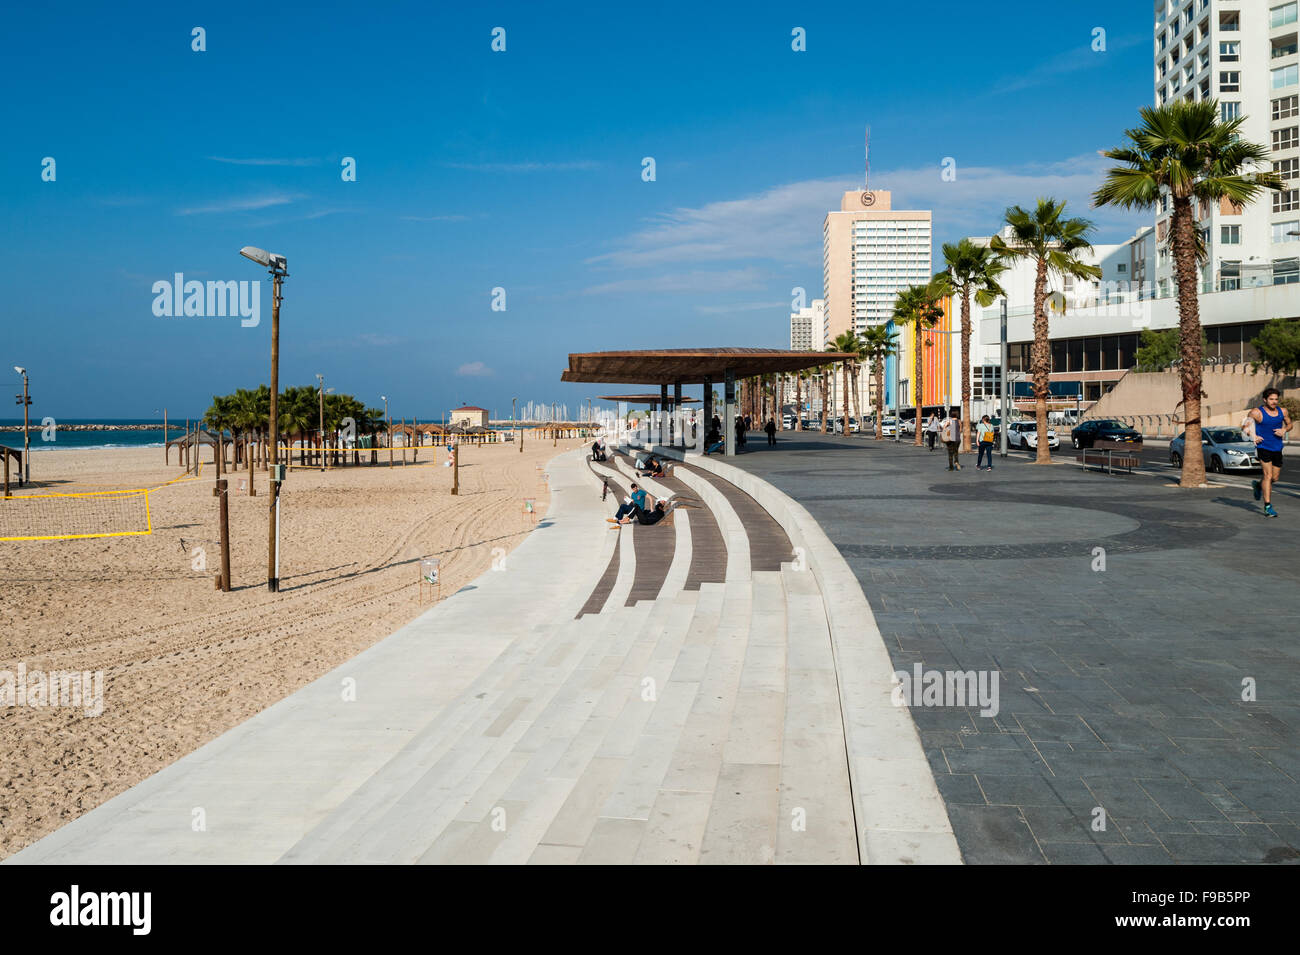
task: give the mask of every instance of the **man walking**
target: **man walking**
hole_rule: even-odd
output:
[[[927,444],[932,453],[935,449],[936,443],[940,430],[940,423],[937,413],[932,412],[925,426]]]
[[[774,419],[770,418],[764,428],[768,438],[768,447],[775,447],[777,443],[776,440],[776,427]]]
[[[961,424],[959,417],[955,415],[949,415],[943,422],[941,433],[942,439],[947,449],[949,462],[948,471],[961,470],[961,466],[958,460],[961,434],[960,430]]]
[[[735,439],[737,453],[744,450],[746,439],[746,419],[742,416],[737,416],[734,423]]]
[[[1257,446],[1257,454],[1262,474],[1261,479],[1252,482],[1255,501],[1263,500],[1263,513],[1270,518],[1278,516],[1271,503],[1271,487],[1279,479],[1282,466],[1282,451],[1285,437],[1293,425],[1285,408],[1279,408],[1280,392],[1271,386],[1264,391],[1264,404],[1247,412],[1247,417],[1254,422],[1255,430],[1254,440]]]

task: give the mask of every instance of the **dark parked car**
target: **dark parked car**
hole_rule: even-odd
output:
[[[1098,419],[1084,422],[1072,430],[1071,435],[1073,447],[1079,449],[1093,447],[1097,440],[1104,440],[1142,445],[1142,436],[1139,432],[1117,420],[1107,419]]]

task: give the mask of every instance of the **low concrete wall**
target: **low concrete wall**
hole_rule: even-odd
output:
[[[791,560],[802,561],[818,582],[829,624],[840,695],[861,854],[864,863],[961,864],[961,856],[944,805],[908,709],[893,704],[894,667],[859,581],[821,527],[806,509],[771,484],[719,458],[694,454],[684,457],[681,450],[656,446],[653,451],[714,473],[748,493],[782,526],[796,550]]]
[[[1177,369],[1170,369],[1159,372],[1127,372],[1110,393],[1104,396],[1083,416],[1084,420],[1106,418],[1122,420],[1146,434],[1158,437],[1173,437],[1183,430],[1181,412],[1182,388]],[[1203,388],[1202,423],[1209,426],[1233,426],[1238,424],[1245,409],[1259,404],[1265,387],[1278,387],[1286,397],[1300,397],[1300,381],[1296,377],[1252,372],[1249,364],[1204,366],[1202,376]]]

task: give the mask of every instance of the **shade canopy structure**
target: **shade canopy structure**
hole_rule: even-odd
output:
[[[649,404],[657,407],[662,399],[661,395],[656,393],[645,393],[643,394],[608,395],[597,396],[598,400],[621,402],[636,404]],[[684,397],[679,400],[681,404],[699,403],[700,399],[689,397]]]
[[[848,353],[734,347],[729,348],[681,349],[569,353],[567,367],[560,379],[567,382],[652,384],[665,385],[719,382],[729,375],[735,379],[768,374],[790,373],[806,368],[837,362],[855,360],[859,357]]]

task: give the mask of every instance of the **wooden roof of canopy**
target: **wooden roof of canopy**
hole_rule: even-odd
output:
[[[855,355],[838,352],[820,352],[737,347],[729,348],[616,351],[569,354],[567,367],[560,380],[570,382],[659,384],[721,382],[728,370],[737,378],[776,373],[787,373],[810,367],[857,359]]]
[[[632,403],[642,403],[656,405],[660,404],[661,396],[657,393],[646,393],[644,394],[609,395],[597,396],[598,400],[617,401]],[[680,403],[699,403],[700,399],[689,397],[683,397]],[[669,403],[674,402],[670,394]]]

